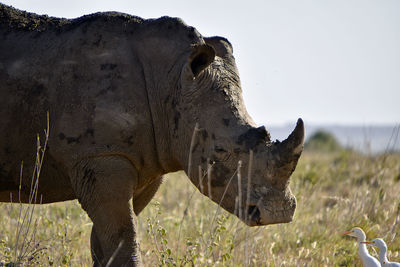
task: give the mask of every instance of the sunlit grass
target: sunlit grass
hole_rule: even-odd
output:
[[[400,200],[400,155],[362,156],[349,150],[336,153],[304,153],[294,174],[291,179],[291,188],[297,199],[298,205],[293,223],[250,228],[241,223],[236,217],[220,209],[206,197],[200,194],[182,172],[168,175],[156,196],[140,215],[138,224],[142,256],[145,266],[360,266],[355,239],[342,236],[341,233],[355,226],[363,227],[369,239],[380,237],[385,239],[389,248],[389,258],[398,262],[400,249],[399,228],[397,222],[399,216]],[[35,243],[40,248],[33,259],[25,259],[27,265],[58,266],[91,266],[91,260],[89,243],[91,223],[76,201],[38,206],[33,215],[38,219]],[[1,217],[0,224],[0,261],[9,263],[12,258],[16,236],[15,231],[19,205],[0,204]],[[371,247],[369,253],[377,255]]]

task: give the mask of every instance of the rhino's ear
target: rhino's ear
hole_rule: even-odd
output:
[[[215,53],[214,48],[206,44],[201,44],[203,45],[199,45],[193,46],[192,51],[188,59],[188,61],[184,68],[185,68],[184,71],[183,75],[187,77],[184,78],[189,78],[193,79],[197,77],[200,73],[212,63],[215,57]]]
[[[226,38],[217,36],[213,36],[215,37],[210,37],[204,38],[205,42],[210,45],[215,49],[216,53],[217,56],[222,57],[226,57],[227,55],[231,55],[233,54],[233,50],[232,45]]]

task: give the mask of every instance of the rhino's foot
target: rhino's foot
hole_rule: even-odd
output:
[[[104,239],[104,234],[95,229],[98,228],[94,226],[92,230],[91,239],[91,251],[93,262],[93,266],[133,266],[142,266],[140,257],[138,244],[134,241],[134,245],[131,244],[133,235],[131,230],[127,229],[127,233],[123,231],[117,235],[109,236],[110,240],[109,244],[102,244],[100,240]],[[116,242],[113,242],[112,239],[119,240],[118,246],[115,246]],[[103,253],[103,248],[107,249],[107,253]],[[112,252],[111,256],[109,252]]]

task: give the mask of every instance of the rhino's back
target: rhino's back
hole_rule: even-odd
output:
[[[118,13],[98,13],[71,20],[52,18],[19,11],[0,4],[0,34],[3,38],[0,44],[0,115],[0,127],[8,133],[13,132],[9,137],[18,140],[25,136],[15,136],[15,132],[21,132],[21,135],[41,133],[46,124],[47,110],[50,114],[51,136],[72,143],[94,135],[93,120],[100,110],[113,110],[114,114],[124,109],[124,113],[140,114],[146,121],[146,94],[144,90],[144,79],[140,65],[125,32],[136,27],[128,27],[122,22],[138,24],[141,19]],[[24,138],[30,144],[34,138]],[[112,119],[109,117],[102,120]]]
[[[118,12],[100,12],[79,17],[75,19],[69,19],[52,17],[45,15],[37,15],[37,14],[19,10],[9,6],[0,3],[0,27],[9,32],[14,31],[21,31],[38,33],[51,30],[57,31],[60,33],[77,27],[81,24],[96,20],[102,18],[109,21],[114,20],[123,20],[126,22],[139,24],[144,21],[142,18]]]

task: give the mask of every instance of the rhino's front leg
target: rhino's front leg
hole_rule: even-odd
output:
[[[91,233],[90,244],[91,249],[91,253],[94,264],[94,266],[99,265],[100,265],[101,259],[104,259],[104,255],[102,250],[100,240],[96,233],[100,231],[96,230],[98,231],[95,230],[95,226],[93,225]]]
[[[87,213],[93,222],[93,227],[91,237],[91,249],[94,266],[142,266],[140,256],[139,245],[136,240],[136,216],[133,209],[132,198],[137,179],[137,171],[128,159],[118,156],[101,157],[93,157],[83,160],[76,164],[72,183],[76,194],[83,208]]]

